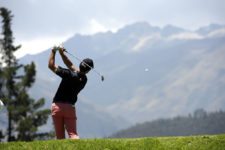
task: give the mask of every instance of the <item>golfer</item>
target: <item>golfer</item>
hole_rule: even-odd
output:
[[[61,82],[55,95],[53,99],[52,107],[51,108],[53,121],[55,129],[57,139],[64,139],[65,137],[65,128],[67,132],[70,139],[79,139],[79,137],[77,131],[77,119],[75,105],[77,98],[78,93],[84,88],[87,82],[87,78],[86,75],[94,66],[92,59],[87,58],[83,60],[80,64],[78,69],[75,65],[74,65],[64,53],[65,49],[64,48],[54,47],[51,52],[48,64],[49,69],[51,70],[57,75],[62,78]],[[55,64],[55,55],[58,50],[64,63],[67,67],[69,69],[63,68]]]

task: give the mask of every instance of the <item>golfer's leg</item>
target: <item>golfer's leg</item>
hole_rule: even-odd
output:
[[[70,106],[71,107],[66,110],[68,110],[67,115],[66,117],[65,115],[65,121],[64,119],[65,123],[66,129],[68,133],[69,138],[72,139],[79,139],[79,137],[77,133],[77,126],[76,122],[77,120],[75,108]]]
[[[56,137],[58,139],[64,139],[65,137],[65,131],[64,127],[63,118],[62,117],[52,116],[55,129]]]
[[[60,108],[54,104],[52,106],[52,117],[55,129],[56,137],[58,139],[64,139],[65,137],[64,121],[64,119],[61,114],[61,111],[59,110]]]
[[[79,139],[79,136],[77,135],[76,126],[76,119],[72,118],[67,118],[65,119],[66,129],[68,133],[69,138],[72,139]]]

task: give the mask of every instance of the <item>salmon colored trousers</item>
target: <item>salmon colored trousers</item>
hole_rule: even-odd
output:
[[[51,113],[55,129],[56,137],[58,139],[65,139],[65,128],[67,132],[70,139],[79,139],[79,137],[77,133],[76,120],[77,122],[76,111],[75,106],[71,105],[72,104],[56,103],[52,103],[51,112],[53,113]]]

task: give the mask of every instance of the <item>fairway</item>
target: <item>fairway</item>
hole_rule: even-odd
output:
[[[92,139],[70,140],[56,140],[42,141],[26,142],[22,142],[0,143],[0,150],[31,150],[35,149],[46,150],[99,150],[225,150],[225,135],[205,135],[203,136],[198,136],[176,137],[158,137],[146,138],[124,139]]]

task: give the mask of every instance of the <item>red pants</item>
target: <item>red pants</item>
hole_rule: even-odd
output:
[[[75,107],[70,104],[58,103],[52,103],[52,107],[51,112],[52,110],[52,116],[55,129],[57,139],[64,139],[65,137],[65,130],[66,128],[69,138],[74,139],[79,139],[79,137],[77,133],[76,122],[77,118],[76,115],[76,111]]]

